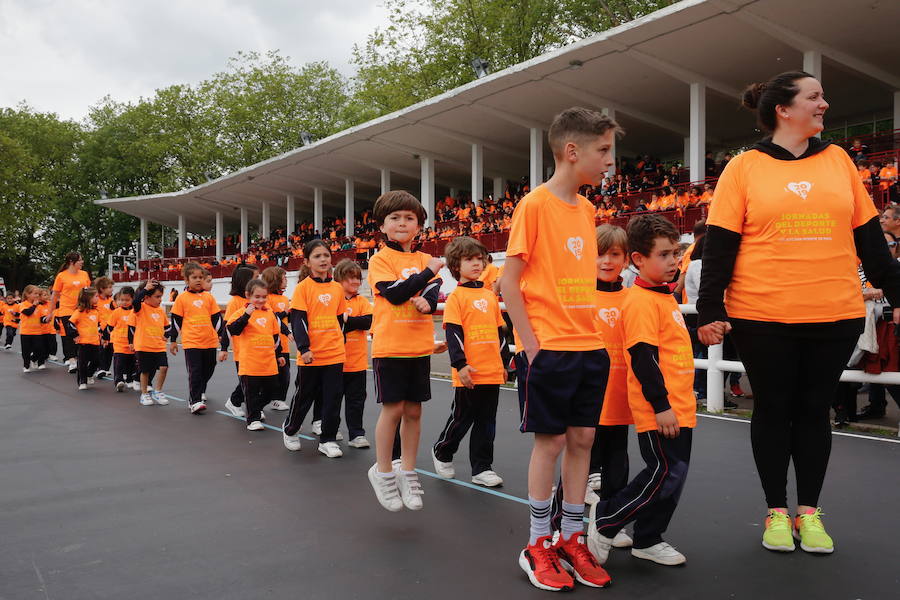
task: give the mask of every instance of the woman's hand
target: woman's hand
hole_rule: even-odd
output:
[[[726,321],[716,321],[698,328],[698,337],[702,344],[709,346],[722,343],[724,336],[732,330],[731,324]]]

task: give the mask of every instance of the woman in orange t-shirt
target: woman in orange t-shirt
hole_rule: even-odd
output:
[[[752,85],[744,92],[743,105],[758,113],[758,123],[773,134],[729,162],[718,181],[708,219],[698,303],[698,335],[704,344],[719,343],[730,330],[755,394],[750,440],[768,507],[763,546],[776,551],[794,551],[791,525],[799,534],[803,550],[830,554],[835,546],[822,525],[818,503],[831,449],[830,406],[840,377],[863,329],[865,310],[859,290],[858,260],[872,284],[882,289],[894,307],[900,307],[900,266],[889,254],[879,225],[878,214],[849,157],[842,149],[814,137],[823,130],[823,115],[828,108],[820,82],[806,72],[787,72],[766,83]],[[785,482],[791,459],[797,478],[797,518],[790,523]],[[894,309],[893,322],[900,322],[900,309]],[[767,266],[778,265],[777,278]]]
[[[62,340],[63,358],[68,364],[68,370],[71,374],[77,370],[76,358],[77,348],[73,340],[68,336],[66,324],[74,311],[80,291],[91,284],[90,276],[82,269],[84,262],[82,256],[76,252],[70,252],[65,257],[64,263],[60,268],[52,286],[51,307],[51,317],[55,317]]]

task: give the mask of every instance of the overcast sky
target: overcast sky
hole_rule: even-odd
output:
[[[178,83],[195,83],[225,68],[227,59],[239,50],[263,52],[278,49],[296,64],[325,59],[346,75],[353,73],[349,63],[354,43],[363,43],[368,33],[386,23],[386,13],[380,0],[0,0],[0,107],[10,107],[24,99],[37,110],[57,112],[61,117],[79,120],[87,114],[88,107],[107,94],[121,101],[152,95],[155,89]]]

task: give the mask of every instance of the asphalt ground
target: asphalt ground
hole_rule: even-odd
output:
[[[419,464],[425,490],[424,511],[389,513],[379,506],[365,476],[375,452],[344,447],[344,458],[326,459],[307,438],[300,453],[287,452],[278,431],[247,432],[242,421],[218,412],[237,379],[231,362],[220,365],[209,387],[210,410],[203,416],[190,415],[184,401],[188,385],[181,355],[174,358],[165,390],[173,399],[169,406],[140,407],[136,392],[115,393],[109,380],[77,392],[74,378],[58,366],[23,375],[20,356],[7,350],[0,363],[0,599],[148,599],[300,597],[305,598],[536,598],[548,595],[530,586],[516,559],[527,538],[526,471],[531,439],[517,431],[519,416],[515,391],[501,391],[494,469],[506,479],[503,488],[488,491],[471,485],[465,443],[457,456],[457,481],[435,479],[428,450],[447,418],[453,391],[445,380],[432,380],[433,399],[425,405]],[[578,586],[576,596],[690,598],[823,598],[874,599],[897,598],[900,582],[895,539],[900,528],[899,444],[891,440],[837,434],[822,503],[837,549],[831,556],[768,553],[760,545],[765,506],[751,456],[748,423],[742,419],[702,417],[695,433],[691,473],[666,538],[689,558],[684,567],[668,568],[632,558],[627,551],[614,550],[607,566],[614,584],[603,591]],[[371,435],[378,408],[370,397],[364,417]],[[632,473],[640,469],[640,455],[631,436]],[[284,414],[268,410],[268,424],[278,427]]]

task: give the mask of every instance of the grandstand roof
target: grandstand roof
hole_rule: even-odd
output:
[[[900,78],[897,67],[900,41],[890,25],[900,23],[900,2],[844,0],[686,0],[652,14],[472,82],[438,96],[192,188],[172,193],[100,200],[95,203],[176,228],[179,214],[185,216],[188,230],[202,234],[214,228],[213,212],[223,211],[226,229],[237,228],[240,208],[247,208],[251,222],[259,223],[262,201],[270,201],[272,226],[285,223],[286,194],[295,195],[298,220],[312,214],[313,188],[323,188],[325,214],[343,214],[345,177],[355,180],[356,209],[369,203],[380,193],[379,168],[390,168],[393,188],[419,189],[420,155],[434,158],[437,188],[470,188],[471,143],[483,144],[485,177],[516,179],[529,172],[529,127],[546,128],[558,110],[574,105],[613,109],[627,132],[618,149],[619,155],[650,154],[681,157],[689,126],[689,82],[706,83],[707,141],[710,149],[732,149],[758,137],[751,115],[737,108],[738,93],[747,83],[766,79],[774,73],[802,67],[804,50],[822,52],[822,80],[831,106],[827,119],[832,124],[862,114],[891,113]]]

